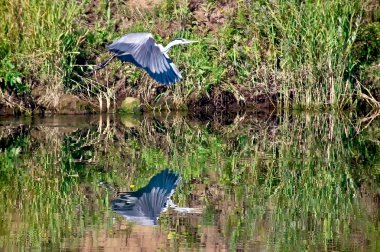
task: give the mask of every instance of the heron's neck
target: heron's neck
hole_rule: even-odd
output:
[[[167,46],[163,48],[163,52],[166,53],[170,51],[168,50],[170,50],[172,46],[180,44],[182,44],[181,41],[175,40],[174,40],[170,42]]]

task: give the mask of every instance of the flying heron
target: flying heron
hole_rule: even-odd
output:
[[[156,43],[151,33],[129,33],[106,47],[114,55],[103,63],[95,67],[94,71],[104,68],[108,64],[116,57],[123,62],[128,62],[133,64],[140,68],[144,69],[152,78],[162,85],[169,86],[182,79],[182,77],[178,69],[169,57],[167,53],[168,53],[172,46],[176,45],[193,43],[198,41],[189,40],[182,38],[178,38],[172,41],[165,47]]]
[[[143,225],[157,225],[160,214],[168,209],[169,207],[177,212],[184,213],[200,213],[202,209],[196,208],[182,208],[178,207],[171,201],[171,197],[181,180],[180,175],[168,169],[165,169],[152,177],[148,184],[144,187],[134,192],[120,193],[116,199],[112,200],[111,204],[112,206],[112,210],[121,215],[128,220]]]

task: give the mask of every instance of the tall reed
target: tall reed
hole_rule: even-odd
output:
[[[274,92],[281,95],[280,105],[284,107],[321,108],[326,107],[342,108],[355,105],[354,96],[359,90],[356,83],[352,81],[351,72],[356,63],[352,59],[351,50],[361,23],[361,14],[364,2],[360,0],[304,1],[293,0],[263,1],[205,1],[198,4],[195,10],[187,0],[165,0],[157,6],[145,9],[141,7],[132,7],[119,1],[101,2],[93,6],[85,1],[28,1],[24,0],[10,1],[0,0],[0,18],[5,21],[0,24],[0,53],[1,59],[0,72],[3,85],[20,84],[20,77],[27,85],[42,83],[55,83],[65,91],[82,90],[76,86],[84,85],[79,64],[98,61],[109,56],[103,45],[129,32],[148,31],[154,34],[158,42],[167,42],[174,37],[185,37],[200,40],[200,43],[183,48],[175,47],[170,53],[172,58],[183,72],[184,80],[170,89],[164,94],[153,95],[148,90],[153,82],[138,70],[129,66],[114,63],[104,70],[105,74],[91,77],[104,84],[126,76],[125,86],[134,86],[130,95],[139,96],[143,101],[151,104],[160,99],[172,99],[175,107],[181,108],[192,100],[209,95],[216,88],[233,93],[236,98],[243,101],[247,98],[246,88],[253,93],[263,93]],[[122,71],[118,74],[111,66]]]

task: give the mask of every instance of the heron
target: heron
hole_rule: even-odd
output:
[[[166,46],[164,47],[160,44],[156,43],[151,33],[142,32],[140,33],[130,33],[122,37],[106,47],[113,55],[103,63],[95,67],[94,71],[104,68],[107,65],[115,58],[117,58],[123,62],[131,63],[140,68],[144,69],[149,75],[149,76],[162,85],[169,86],[182,79],[181,74],[176,65],[172,61],[168,55],[169,50],[175,45],[189,44],[199,41],[190,40],[182,38],[178,38],[172,41]]]
[[[158,219],[161,213],[168,210],[169,207],[178,212],[183,213],[200,213],[202,209],[194,208],[184,208],[178,207],[172,202],[171,197],[175,191],[181,180],[180,175],[169,169],[166,169],[153,176],[146,186],[134,192],[119,193],[118,197],[111,201],[112,210],[121,215],[128,220],[143,225],[149,226],[158,224]]]

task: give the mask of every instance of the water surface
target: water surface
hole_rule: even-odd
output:
[[[9,251],[31,249],[39,250],[172,251],[263,251],[354,251],[380,251],[379,217],[380,195],[380,183],[379,121],[345,115],[301,113],[297,114],[272,112],[257,114],[221,114],[210,117],[167,114],[122,117],[113,115],[81,116],[60,116],[40,118],[0,118],[0,210],[2,214],[0,221],[0,250]],[[184,209],[198,209],[199,211],[178,211],[167,204],[157,220],[148,225],[131,220],[116,211],[112,205],[123,192],[144,190],[153,176],[168,168],[182,178],[169,198],[175,205]]]

